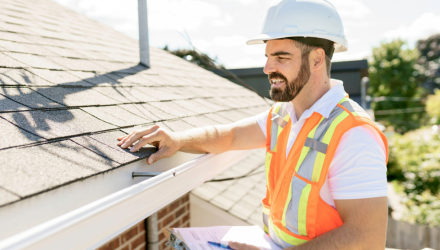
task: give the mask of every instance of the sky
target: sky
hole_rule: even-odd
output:
[[[281,0],[147,0],[150,46],[162,48],[166,45],[171,49],[191,48],[188,41],[187,36],[197,49],[207,54],[228,68],[264,67],[266,59],[264,55],[265,45],[245,45],[247,40],[258,35],[260,31],[268,8]],[[334,54],[333,61],[340,61],[368,59],[372,52],[372,48],[378,46],[383,42],[398,38],[405,39],[408,43],[409,47],[413,47],[418,39],[425,39],[431,35],[440,33],[440,0],[328,0],[335,6],[343,21],[345,33],[349,43],[348,51]],[[102,23],[107,25],[133,38],[138,38],[138,27],[137,0],[53,0],[59,3]]]

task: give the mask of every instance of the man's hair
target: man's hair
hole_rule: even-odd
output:
[[[318,47],[310,45],[294,40],[292,40],[297,48],[301,51],[301,55],[303,59],[304,58],[309,55],[311,51],[321,47]],[[328,77],[330,77],[331,61],[331,59],[326,55],[325,54],[325,59],[327,74]]]

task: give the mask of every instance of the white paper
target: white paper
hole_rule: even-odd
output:
[[[226,234],[221,240],[226,242],[233,241],[243,243],[250,245],[253,245],[261,249],[281,250],[281,249],[277,244],[273,242],[270,238],[260,227],[255,225],[256,226],[237,226],[231,227]]]
[[[223,243],[227,244],[229,241],[233,241],[256,246],[264,250],[280,250],[281,248],[273,242],[267,234],[258,226],[218,226],[214,227],[203,227],[181,228],[173,228],[174,231],[180,233],[186,243],[191,250],[221,250],[222,248],[208,244],[208,241]]]

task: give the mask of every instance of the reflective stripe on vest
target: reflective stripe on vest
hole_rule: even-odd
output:
[[[277,103],[271,110],[271,119],[268,137],[271,145],[268,144],[265,164],[267,183],[276,184],[286,178],[292,178],[288,189],[284,184],[281,192],[287,193],[287,199],[281,201],[271,193],[269,189],[267,197],[278,200],[273,202],[278,205],[274,211],[280,211],[279,216],[283,218],[272,217],[270,212],[272,203],[271,199],[263,210],[264,229],[278,245],[285,248],[302,244],[316,236],[314,231],[317,223],[316,202],[319,191],[325,179],[330,160],[326,158],[328,151],[332,152],[332,158],[336,147],[334,142],[331,151],[329,147],[334,135],[338,134],[339,140],[342,135],[341,131],[345,131],[350,126],[356,126],[367,123],[366,119],[357,120],[353,117],[370,118],[367,114],[358,104],[347,98],[343,98],[330,114],[328,118],[323,117],[317,113],[313,114],[315,125],[310,123],[311,117],[307,119],[303,127],[307,127],[306,132],[300,131],[297,140],[302,132],[302,138],[306,138],[303,144],[296,147],[296,152],[289,152],[297,155],[296,162],[289,162],[284,168],[295,167],[293,175],[278,176],[269,178],[269,173],[272,163],[276,167],[284,167],[278,165],[280,160],[273,160],[274,156],[280,157],[281,153],[277,151],[277,142],[281,132],[291,119],[285,107],[285,103]],[[343,122],[344,129],[335,134],[337,126]],[[290,131],[287,131],[282,140],[285,144]],[[312,192],[314,203],[309,202]],[[284,207],[283,211],[276,209],[282,209],[281,203]],[[310,208],[309,204],[316,204]],[[313,218],[309,223],[308,218]],[[285,149],[285,145],[279,147]],[[326,168],[323,173],[324,164]]]

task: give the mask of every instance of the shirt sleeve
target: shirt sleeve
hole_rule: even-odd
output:
[[[267,123],[268,115],[270,110],[268,110],[266,111],[261,113],[255,116],[256,119],[266,138],[267,138]]]
[[[333,199],[358,199],[387,196],[386,156],[386,152],[384,144],[377,131],[367,125],[353,128],[346,132],[342,137],[329,168],[328,179],[330,191]]]

